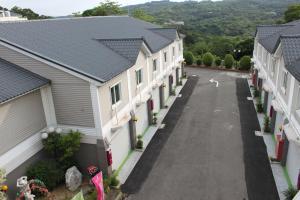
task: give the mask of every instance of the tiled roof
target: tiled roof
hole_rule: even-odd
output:
[[[152,52],[156,52],[170,44],[177,33],[176,29],[169,29],[158,31],[153,31],[153,29],[160,29],[159,26],[126,16],[111,16],[109,17],[95,17],[77,18],[38,20],[17,22],[3,23],[0,24],[0,41],[5,42],[30,53],[43,58],[96,80],[104,82],[109,80],[131,67],[133,59],[132,52],[126,53],[124,51],[123,45],[136,46],[138,42],[128,44],[127,38],[143,38]],[[119,42],[105,42],[105,45],[97,40],[103,39],[118,40],[125,39],[123,43]]]
[[[19,96],[24,94],[41,87],[49,83],[50,81],[38,75],[24,69],[18,66],[8,62],[1,59],[0,60],[0,103],[2,103]]]

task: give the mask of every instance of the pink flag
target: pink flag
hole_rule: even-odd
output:
[[[97,200],[105,200],[104,194],[103,179],[102,172],[100,172],[92,178],[92,182],[93,182],[96,188],[97,192]]]

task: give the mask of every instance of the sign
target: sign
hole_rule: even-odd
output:
[[[104,194],[103,179],[102,172],[100,172],[92,178],[92,182],[93,182],[96,188],[97,192],[97,200],[105,200]]]

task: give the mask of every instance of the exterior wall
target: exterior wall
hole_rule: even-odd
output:
[[[300,152],[300,148],[298,144],[297,146],[294,142],[290,142],[288,152],[287,162],[286,164],[287,170],[289,174],[292,184],[296,187],[297,185],[298,177],[300,166],[300,156],[299,158]]]
[[[152,81],[156,79],[157,77],[161,72],[161,70],[160,65],[162,64],[160,58],[160,53],[158,52],[156,53],[154,53],[150,59],[148,60],[150,60],[149,67],[149,73],[150,81]],[[153,60],[156,59],[157,61],[157,70],[154,74],[153,71]]]
[[[101,106],[101,119],[103,124],[101,125],[104,125],[110,121],[114,116],[115,114],[112,109],[111,95],[110,88],[112,86],[120,82],[121,84],[121,102],[117,107],[117,111],[119,111],[123,109],[129,102],[129,97],[128,84],[127,73],[126,71],[121,74],[113,79],[109,81],[104,85],[99,88]]]
[[[288,104],[289,97],[290,91],[289,89],[291,85],[291,75],[289,72],[288,75],[287,88],[285,91],[282,86],[283,80],[283,72],[288,70],[282,65],[279,69],[278,80],[278,91],[281,97],[282,97],[284,101],[283,103],[287,106]],[[281,63],[283,63],[282,61]]]
[[[145,54],[141,52],[140,52],[135,65],[131,68],[129,69],[131,81],[131,93],[133,98],[137,96],[139,93],[143,91],[143,89],[147,87],[148,83],[148,78],[147,63],[147,59]],[[137,69],[142,69],[142,84],[138,87],[137,88],[136,79],[136,70],[139,70]],[[150,64],[151,67],[151,61],[149,64]],[[149,60],[151,60],[150,58]]]
[[[38,90],[4,104],[0,106],[0,155],[1,155],[21,142],[33,135],[47,126],[46,124],[44,112],[41,97],[40,91]]]
[[[64,72],[46,64],[8,48],[0,44],[0,57],[8,61],[51,80],[52,90],[55,109],[58,124],[71,125],[81,126],[88,127],[94,127],[94,121],[91,98],[90,91],[90,87],[89,83],[68,73]]]

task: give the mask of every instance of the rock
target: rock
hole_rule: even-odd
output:
[[[66,173],[65,175],[66,183],[66,187],[71,191],[75,191],[82,183],[82,175],[78,169],[76,169],[78,168],[74,166],[70,168],[69,168]]]

